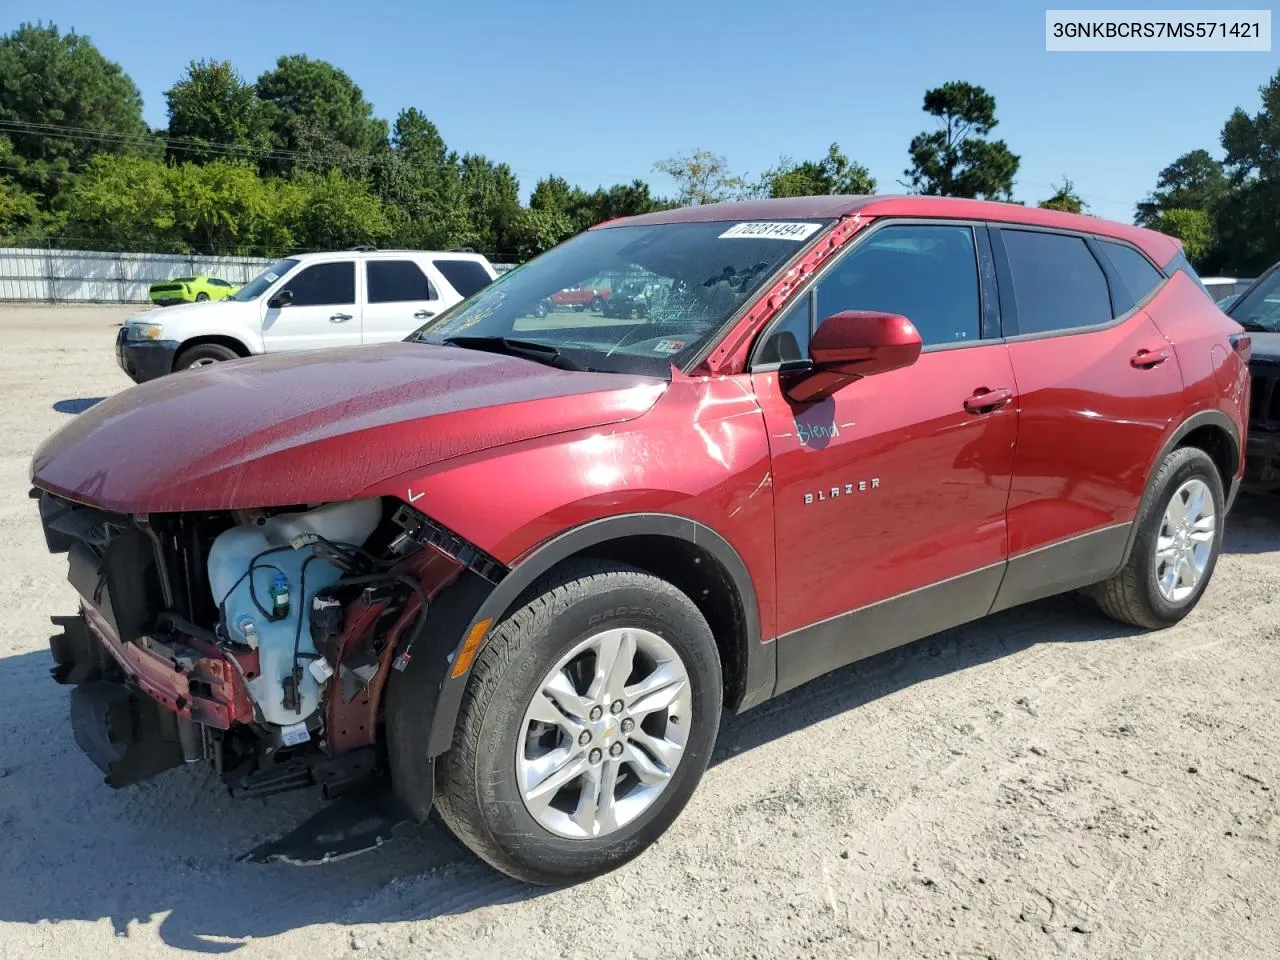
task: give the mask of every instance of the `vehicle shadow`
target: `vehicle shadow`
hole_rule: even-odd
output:
[[[1223,548],[1224,552],[1238,554],[1250,554],[1280,551],[1280,495],[1246,494],[1241,493],[1238,497],[1227,520]]]
[[[69,398],[55,402],[52,406],[54,411],[66,414],[80,414],[106,399],[105,397],[87,397],[85,398]]]
[[[310,795],[287,795],[259,801],[232,801],[209,773],[181,768],[127,790],[111,790],[73,742],[67,717],[67,693],[48,680],[48,655],[41,651],[0,659],[0,682],[8,708],[0,717],[0,911],[0,923],[109,919],[119,935],[156,920],[159,936],[170,946],[201,953],[232,953],[249,941],[320,923],[356,924],[428,919],[540,896],[545,890],[508,880],[477,860],[436,822],[406,830],[375,852],[318,868],[238,863],[234,857],[291,828],[319,807]],[[927,680],[974,667],[1043,643],[1103,641],[1138,634],[1103,617],[1087,600],[1066,595],[1005,612],[844,668],[724,723],[713,763],[732,762],[733,756]],[[1280,527],[1267,504],[1243,501],[1227,528],[1226,549],[1236,554],[1280,549]]]

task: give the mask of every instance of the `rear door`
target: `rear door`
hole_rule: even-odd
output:
[[[1183,382],[1173,347],[1126,288],[1115,266],[1096,239],[1071,232],[1006,226],[991,230],[1000,290],[1003,320],[1019,394],[1019,427],[1009,504],[1010,566],[995,606],[999,609],[1089,584],[1112,575],[1122,560],[1150,466],[1156,456],[1166,429],[1182,408]]]
[[[366,301],[363,313],[363,340],[365,344],[402,340],[442,309],[440,292],[419,263],[411,258],[371,258],[364,261]]]
[[[264,301],[263,330],[264,348],[269,353],[361,344],[361,318],[356,286],[356,265],[353,259],[304,264],[291,273]],[[271,306],[272,301],[286,290],[293,299],[287,306]]]

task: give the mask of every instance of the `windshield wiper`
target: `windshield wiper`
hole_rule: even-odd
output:
[[[441,342],[444,344],[514,356],[547,364],[561,369],[584,372],[587,368],[565,356],[557,348],[537,342],[492,335],[458,335],[444,338]]]

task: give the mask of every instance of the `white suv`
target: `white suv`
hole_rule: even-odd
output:
[[[467,252],[379,251],[361,249],[343,252],[300,254],[277,261],[227,299],[155,309],[130,319],[121,329],[116,342],[117,363],[136,383],[151,380],[177,370],[252,355],[402,340],[431,317],[474,293],[497,277],[493,267],[483,256]]]

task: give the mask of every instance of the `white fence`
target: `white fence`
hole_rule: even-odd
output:
[[[147,302],[150,284],[182,276],[207,275],[219,277],[235,284],[247,283],[273,261],[267,258],[53,250],[30,248],[0,248],[0,300],[106,302]],[[507,264],[493,264],[499,274],[512,267]]]
[[[265,258],[188,256],[165,254],[0,248],[0,300],[76,301],[91,302],[146,302],[151,283],[177,277],[208,274],[239,285],[249,281],[273,260]]]

